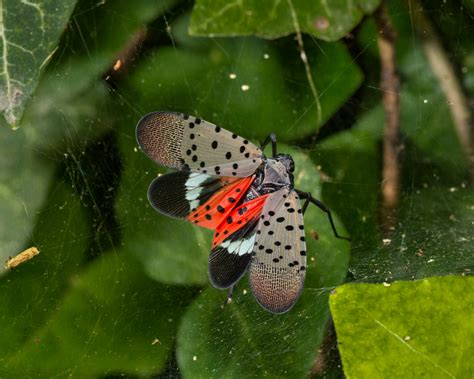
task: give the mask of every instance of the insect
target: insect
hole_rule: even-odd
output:
[[[148,189],[148,199],[154,209],[166,215],[186,220],[202,227],[213,229],[214,233],[208,268],[210,281],[215,288],[229,289],[228,301],[231,297],[233,288],[247,271],[252,292],[258,303],[271,313],[284,313],[294,305],[301,294],[306,274],[306,249],[303,216],[309,204],[313,203],[326,213],[336,237],[347,239],[338,235],[329,209],[308,193],[295,189],[293,180],[294,162],[290,155],[277,153],[276,136],[271,133],[260,147],[237,135],[199,118],[172,112],[154,112],[144,116],[137,124],[136,135],[138,143],[145,154],[159,165],[179,170],[156,177]],[[272,158],[267,158],[262,151],[270,142],[272,147]],[[299,200],[305,200],[302,208]]]
[[[30,247],[13,257],[11,257],[7,260],[6,260],[4,265],[5,269],[12,269],[27,261],[31,259],[35,256],[39,254],[39,252],[38,248],[34,247]]]

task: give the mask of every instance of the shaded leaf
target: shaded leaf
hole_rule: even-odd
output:
[[[373,378],[398,377],[437,377],[442,378],[469,377],[474,369],[471,357],[474,353],[472,343],[474,336],[474,328],[472,323],[474,278],[449,276],[440,278],[433,278],[412,282],[396,282],[387,287],[380,285],[366,284],[346,285],[337,288],[330,298],[330,304],[336,328],[345,373],[348,378],[369,377]]]
[[[401,205],[397,215],[399,221],[393,234],[390,238],[384,240],[380,239],[377,245],[370,252],[366,252],[365,257],[358,260],[353,260],[351,270],[358,278],[372,280],[417,279],[431,276],[453,274],[468,273],[474,270],[474,194],[470,190],[459,188],[432,188],[408,194],[402,198]]]
[[[92,377],[112,372],[118,372],[139,375],[150,375],[163,369],[174,344],[174,336],[183,307],[187,304],[192,294],[189,290],[166,287],[147,278],[140,269],[140,265],[122,251],[115,253],[111,252],[96,261],[84,272],[73,278],[70,289],[56,313],[40,330],[31,337],[31,342],[17,354],[13,356],[10,362],[14,369],[27,375],[38,375],[49,376],[63,372],[80,377]]]
[[[325,214],[311,206],[305,215],[305,226],[308,255],[308,267],[306,281],[302,296],[294,307],[288,313],[281,315],[270,314],[258,305],[252,296],[246,278],[240,283],[235,292],[233,302],[222,309],[222,304],[226,297],[226,292],[209,288],[195,301],[186,314],[178,334],[177,348],[178,360],[181,370],[186,377],[253,377],[257,372],[260,377],[306,377],[317,353],[317,349],[322,340],[329,315],[327,301],[330,287],[342,282],[345,276],[348,259],[349,242],[335,239]],[[299,189],[312,191],[314,196],[318,196],[319,190],[318,174],[306,155],[284,146],[279,146],[279,151],[289,153],[294,157],[296,169],[295,182]],[[313,239],[316,230],[319,236],[318,240]],[[339,225],[340,234],[344,232]]]
[[[352,30],[360,21],[364,15],[373,12],[379,4],[378,0],[348,2],[339,0],[330,2],[322,1],[307,2],[300,0],[277,1],[273,0],[259,1],[253,0],[229,2],[223,1],[197,0],[193,10],[192,19],[189,30],[191,35],[222,36],[242,36],[255,35],[266,38],[278,38],[295,32],[297,24],[302,32],[311,34],[326,41],[334,41],[340,39]],[[293,11],[295,12],[296,20],[291,16]]]
[[[5,378],[11,367],[11,357],[19,351],[22,347],[33,343],[31,336],[35,333],[56,310],[61,299],[69,284],[71,277],[77,270],[84,258],[84,254],[88,244],[88,231],[86,219],[81,205],[78,198],[66,185],[59,183],[52,192],[45,206],[41,212],[34,211],[37,221],[36,227],[30,236],[29,246],[35,246],[41,251],[38,255],[0,278],[0,309],[2,309],[0,320],[3,326],[0,336],[0,375]],[[13,235],[18,231],[12,231]]]
[[[410,20],[405,12],[395,12],[394,20],[400,33],[399,60],[403,79],[400,97],[401,104],[402,149],[400,156],[402,168],[399,220],[392,237],[384,239],[378,231],[378,208],[381,180],[381,145],[384,123],[383,109],[379,105],[360,117],[354,128],[323,141],[313,153],[313,157],[327,176],[323,188],[323,198],[335,209],[353,236],[351,270],[357,280],[380,281],[415,278],[464,272],[472,267],[470,227],[469,205],[473,200],[466,189],[467,164],[459,143],[444,96],[427,63],[417,39],[415,50],[410,36]],[[371,49],[376,38],[376,29],[372,21],[362,27],[361,39],[368,48],[364,65],[374,65],[377,52]],[[453,217],[460,217],[460,224],[453,223]]]
[[[163,47],[140,65],[130,78],[128,89],[137,103],[141,105],[140,111],[171,110],[196,115],[249,138],[263,139],[271,132],[275,132],[280,140],[288,140],[306,136],[313,133],[341,107],[361,83],[362,75],[343,45],[339,43],[324,43],[308,46],[307,53],[322,109],[321,122],[319,122],[317,110],[295,42],[291,39],[272,42],[252,38],[238,39],[216,39],[208,40],[187,38],[183,33],[183,17],[176,25],[176,39],[190,48]],[[174,23],[171,30],[175,31]]]
[[[33,231],[38,212],[46,198],[48,188],[54,172],[55,164],[42,155],[36,150],[30,130],[19,130],[14,132],[6,128],[0,128],[0,146],[2,154],[0,161],[0,212],[1,216],[0,221],[0,260],[4,260],[9,256],[13,256],[20,252]]]
[[[3,52],[0,59],[0,109],[6,122],[13,127],[17,127],[28,99],[36,88],[41,71],[47,63],[51,55],[55,50],[56,45],[76,2],[75,0],[62,1],[58,0],[40,0],[35,2],[11,0],[0,3],[0,46]]]

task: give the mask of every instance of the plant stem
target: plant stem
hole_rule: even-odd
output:
[[[380,86],[383,93],[383,102],[385,110],[385,124],[383,144],[382,195],[381,219],[382,229],[386,233],[393,229],[394,223],[393,214],[398,205],[400,188],[400,170],[398,158],[400,149],[399,126],[400,115],[399,92],[400,82],[396,68],[395,45],[396,34],[392,24],[389,18],[385,4],[383,2],[374,15],[379,29],[378,43],[381,63],[381,75]]]

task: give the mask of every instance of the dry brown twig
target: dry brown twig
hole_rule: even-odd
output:
[[[395,46],[396,33],[389,18],[385,5],[383,2],[374,15],[379,29],[378,42],[381,66],[381,78],[380,85],[383,92],[383,102],[385,110],[385,124],[383,146],[382,192],[381,217],[382,228],[385,233],[389,233],[393,229],[394,223],[393,214],[398,205],[400,188],[400,175],[399,160],[400,144],[399,131],[400,115],[399,92],[400,82],[396,67]]]

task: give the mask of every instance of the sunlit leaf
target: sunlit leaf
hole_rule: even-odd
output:
[[[192,22],[189,29],[191,34],[195,35],[218,36],[242,36],[255,35],[267,38],[276,38],[294,33],[298,27],[302,32],[311,34],[323,40],[332,41],[338,40],[351,31],[360,21],[364,15],[373,12],[379,4],[379,0],[362,1],[358,0],[350,2],[339,0],[329,2],[321,0],[310,2],[299,0],[293,0],[284,1],[270,0],[260,1],[252,0],[229,2],[225,1],[197,0],[193,10]]]
[[[25,1],[12,0],[0,2],[0,47],[2,51],[0,59],[0,110],[6,122],[12,127],[17,128],[27,101],[35,89],[41,72],[54,52],[59,38],[76,3],[76,0],[51,0]]]
[[[330,304],[336,328],[339,347],[346,376],[349,378],[422,377],[456,378],[469,377],[474,369],[471,357],[474,353],[472,343],[474,336],[474,328],[472,323],[474,283],[474,278],[453,277],[432,278],[411,282],[396,282],[387,287],[381,284],[354,284],[338,287],[330,297]]]

